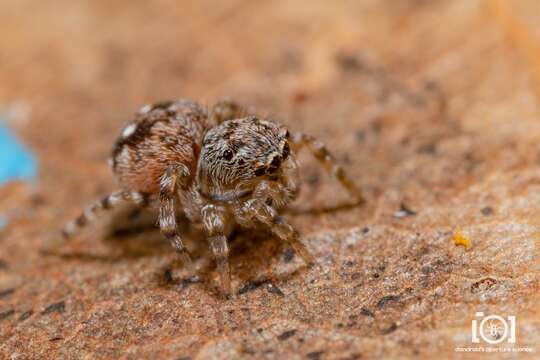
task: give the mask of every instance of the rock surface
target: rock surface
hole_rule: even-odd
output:
[[[480,357],[484,354],[455,353],[455,347],[471,347],[471,324],[476,312],[517,317],[517,344],[500,343],[506,347],[538,347],[540,343],[539,289],[540,285],[540,165],[539,161],[540,41],[539,4],[533,0],[516,2],[455,0],[330,2],[324,1],[223,2],[127,1],[66,1],[6,0],[0,12],[0,107],[9,124],[36,153],[41,166],[37,186],[12,183],[0,188],[0,209],[8,224],[0,233],[0,359],[170,359],[283,358],[332,359]],[[175,255],[155,230],[139,226],[118,228],[119,218],[110,225],[104,220],[64,247],[63,256],[43,256],[38,251],[50,233],[60,227],[90,201],[116,189],[106,163],[115,136],[134,111],[145,103],[185,96],[208,104],[223,96],[234,97],[262,113],[323,140],[366,192],[367,204],[362,207],[347,206],[347,196],[307,154],[301,155],[304,184],[301,197],[286,214],[302,234],[302,240],[318,260],[311,270],[275,239],[241,232],[232,241],[232,272],[237,298],[227,301],[220,298],[217,275],[200,232],[185,225],[189,245],[196,255],[201,280],[191,281],[173,264]],[[452,242],[457,228],[472,243],[468,249]]]

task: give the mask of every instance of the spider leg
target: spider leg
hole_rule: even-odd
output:
[[[272,233],[291,246],[297,254],[299,254],[309,267],[313,262],[313,258],[301,241],[298,231],[281,216],[280,217],[276,210],[259,199],[253,199],[246,202],[241,210],[240,209],[241,216],[248,216],[266,226]]]
[[[219,101],[213,106],[211,113],[211,120],[215,125],[219,125],[223,122],[228,120],[240,118],[248,115],[248,111],[244,107],[240,105],[236,102],[231,99],[227,98]]]
[[[190,172],[184,164],[176,164],[170,166],[162,177],[160,183],[160,198],[159,221],[160,230],[163,236],[168,240],[179,256],[183,264],[187,267],[189,271],[193,270],[192,261],[187,249],[184,244],[179,232],[176,220],[176,211],[178,204],[178,197],[177,192],[179,188],[185,188],[189,181]]]
[[[279,210],[283,209],[289,202],[295,198],[298,192],[298,188],[295,182],[291,181],[285,185],[277,182],[262,180],[256,188],[253,193],[253,197],[258,199],[273,207],[274,209]]]
[[[215,259],[220,278],[221,285],[226,297],[232,295],[231,278],[228,255],[229,251],[226,235],[228,219],[226,211],[222,208],[211,204],[205,206],[202,210],[203,225],[208,237],[210,248]]]
[[[140,207],[144,207],[148,205],[150,195],[134,191],[119,190],[112,193],[100,200],[94,202],[85,208],[85,209],[78,217],[66,224],[61,232],[61,236],[55,236],[47,241],[48,243],[42,250],[42,252],[49,253],[54,253],[68,240],[78,233],[83,228],[100,217],[105,213],[114,209],[124,204],[131,204]]]
[[[316,159],[323,165],[327,172],[328,172],[337,179],[354,198],[358,204],[362,204],[364,201],[361,191],[346,174],[342,167],[337,162],[334,157],[328,150],[324,144],[315,138],[309,135],[301,133],[295,133],[291,139],[292,143],[296,151],[299,151],[302,147],[307,146]]]

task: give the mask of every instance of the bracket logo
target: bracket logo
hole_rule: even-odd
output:
[[[480,339],[490,344],[497,344],[507,340],[508,343],[516,343],[516,316],[508,316],[506,319],[497,315],[493,315],[485,316],[483,312],[476,312],[475,317],[472,321],[471,328],[472,326],[472,343],[480,343]]]

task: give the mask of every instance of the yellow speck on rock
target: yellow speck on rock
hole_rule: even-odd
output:
[[[468,250],[471,246],[471,240],[466,236],[465,235],[460,227],[458,227],[454,230],[453,237],[453,241],[455,245],[463,245]]]

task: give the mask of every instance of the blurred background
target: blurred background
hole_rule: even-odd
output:
[[[538,248],[540,92],[540,2],[533,0],[506,0],[215,1],[70,1],[2,0],[0,15],[0,355],[25,358],[135,358],[280,357],[298,354],[315,359],[380,356],[452,354],[455,346],[469,344],[470,321],[478,309],[518,315],[518,344],[538,345]],[[301,261],[292,259],[276,240],[262,239],[233,251],[233,279],[242,296],[233,304],[222,304],[216,294],[216,274],[212,266],[200,285],[170,279],[169,266],[175,255],[159,240],[144,244],[145,235],[127,234],[120,243],[134,243],[138,250],[113,256],[119,245],[105,242],[93,231],[66,247],[67,254],[84,254],[62,258],[39,256],[45,233],[58,229],[90,201],[116,189],[106,161],[119,130],[143,104],[184,97],[210,106],[221,97],[232,97],[267,117],[321,138],[364,191],[369,202],[362,208],[339,208],[349,199],[309,156],[302,155],[304,189],[289,215],[320,262],[323,269],[302,272]],[[470,249],[454,246],[451,236],[457,226],[473,241]],[[281,295],[266,289],[268,283],[277,286]]]

